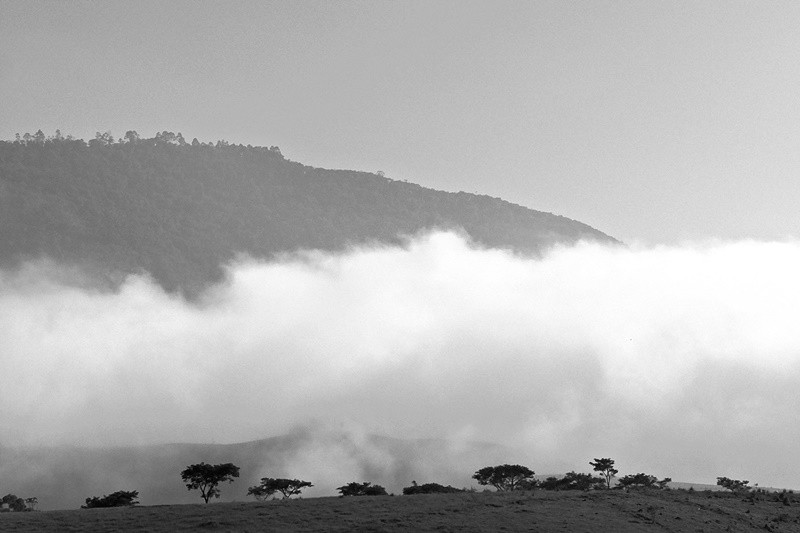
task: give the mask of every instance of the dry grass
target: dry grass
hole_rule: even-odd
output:
[[[619,533],[649,531],[685,532],[749,531],[800,532],[800,503],[786,506],[778,502],[762,500],[751,503],[731,494],[673,491],[659,492],[597,491],[593,492],[477,493],[383,497],[323,498],[283,501],[199,504],[24,513],[7,513],[0,515],[0,530],[50,532],[88,531],[99,532],[135,531],[348,532],[435,531],[470,532],[498,531],[583,532],[613,531]]]

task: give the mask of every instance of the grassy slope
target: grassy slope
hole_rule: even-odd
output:
[[[624,493],[620,491],[508,493],[475,493],[394,497],[322,498],[289,501],[153,506],[124,509],[107,509],[0,514],[0,530],[5,531],[279,531],[523,531],[615,532],[664,531],[670,532],[761,531],[785,532],[800,531],[800,503],[788,507],[776,502],[763,500],[752,504],[730,494],[673,491]]]

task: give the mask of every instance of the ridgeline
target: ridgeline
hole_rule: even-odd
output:
[[[100,134],[89,142],[61,136],[46,137],[41,131],[9,141],[0,141],[0,267],[15,267],[25,260],[43,258],[91,268],[112,280],[128,273],[148,272],[167,290],[192,294],[222,277],[222,266],[241,252],[261,259],[300,249],[340,250],[350,245],[372,242],[396,243],[403,236],[434,228],[463,230],[480,246],[506,248],[537,255],[552,245],[586,240],[618,242],[583,223],[486,196],[440,191],[366,172],[315,168],[285,159],[277,147],[254,147],[225,143],[186,142],[180,134],[163,132],[148,140],[131,131],[116,143],[110,134]]]

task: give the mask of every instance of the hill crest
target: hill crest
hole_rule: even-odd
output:
[[[131,131],[118,143],[107,133],[87,142],[59,135],[46,139],[40,131],[13,141],[0,141],[0,267],[15,266],[26,260],[46,257],[62,263],[87,266],[110,277],[147,271],[166,289],[193,293],[222,278],[222,266],[239,254],[268,259],[282,253],[305,249],[336,251],[371,242],[399,243],[403,237],[434,229],[462,230],[479,246],[511,249],[524,254],[540,254],[555,244],[572,244],[582,240],[617,243],[615,239],[585,224],[557,215],[530,209],[496,198],[463,192],[445,192],[367,172],[316,168],[286,159],[278,148],[184,141],[182,136],[165,131],[148,140]]]

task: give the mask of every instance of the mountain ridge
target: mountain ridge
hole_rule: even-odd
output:
[[[615,239],[583,223],[488,196],[463,192],[451,193],[363,171],[331,170],[308,166],[284,158],[279,149],[217,143],[184,142],[183,137],[166,131],[149,140],[128,131],[124,142],[115,142],[107,133],[87,142],[59,136],[47,139],[39,133],[12,141],[0,141],[0,267],[12,267],[26,260],[48,257],[58,262],[86,266],[109,275],[148,272],[168,291],[196,292],[222,278],[224,265],[240,253],[267,259],[300,249],[343,250],[350,246],[374,242],[399,244],[402,237],[434,229],[463,230],[476,245],[538,255],[556,244],[573,244],[581,240],[618,244]]]

